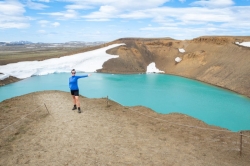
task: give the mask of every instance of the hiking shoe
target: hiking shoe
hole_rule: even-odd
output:
[[[78,109],[78,113],[81,113],[81,111],[82,110]]]
[[[72,109],[72,110],[76,110],[77,108],[75,105]]]

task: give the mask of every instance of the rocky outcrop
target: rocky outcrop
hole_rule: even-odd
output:
[[[15,77],[11,76],[3,80],[0,80],[0,86],[2,86],[12,83],[19,81],[21,80]]]
[[[196,38],[192,40],[192,42],[197,43],[202,43],[200,42],[206,43],[210,43],[218,45],[222,45],[232,43],[235,41],[233,38],[225,37],[198,37],[200,38]]]

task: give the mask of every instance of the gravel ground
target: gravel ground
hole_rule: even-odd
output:
[[[135,107],[124,107],[112,101],[107,102],[106,98],[96,99],[91,99],[80,96],[81,107],[83,112],[80,114],[76,111],[72,111],[72,103],[70,94],[65,92],[57,91],[42,91],[21,96],[6,100],[0,103],[0,166],[17,165],[53,165],[57,166],[68,165],[154,165],[194,166],[195,165],[246,166],[250,164],[250,137],[250,132],[244,131],[242,156],[239,155],[239,144],[240,140],[239,133],[233,133],[226,130],[213,126],[209,126],[201,121],[182,114],[168,114],[166,115],[158,114],[147,108],[139,106]]]

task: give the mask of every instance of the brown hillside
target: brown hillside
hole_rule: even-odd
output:
[[[204,36],[190,40],[176,40],[169,38],[122,38],[109,43],[93,47],[84,48],[61,54],[62,52],[51,56],[47,55],[42,57],[38,56],[36,60],[42,60],[54,57],[58,57],[83,52],[90,51],[116,43],[125,43],[126,45],[121,46],[108,50],[107,53],[117,55],[119,55],[119,58],[111,59],[103,64],[103,68],[98,70],[98,72],[113,73],[145,73],[147,67],[151,62],[155,62],[157,68],[163,71],[167,74],[170,74],[182,76],[198,80],[211,84],[225,88],[250,97],[250,65],[248,64],[250,61],[250,48],[235,44],[235,42],[239,42],[250,41],[250,36],[245,37],[239,36]],[[12,63],[18,61],[34,60],[34,56],[29,54],[22,56],[18,59],[14,58],[9,58],[1,59],[0,61],[5,64]],[[0,81],[0,86],[13,82],[15,78],[13,78]],[[175,57],[181,57],[182,61],[178,65],[175,61]],[[180,48],[185,49],[184,53],[179,52]]]
[[[250,61],[250,48],[237,45],[236,42],[250,41],[250,37],[230,37],[227,36],[223,37],[201,37],[190,40],[181,41],[168,38],[156,39],[138,39],[126,38],[117,40],[111,43],[125,43],[126,45],[111,49],[107,51],[109,53],[119,55],[119,58],[110,60],[104,63],[103,69],[98,70],[99,72],[118,73],[136,73],[145,72],[147,67],[151,62],[155,62],[158,69],[165,71],[166,74],[171,74],[178,75],[198,80],[219,86],[239,93],[250,97],[250,73],[249,75],[250,67],[249,63]],[[179,63],[177,65],[174,59],[180,56],[183,60]],[[186,51],[183,53],[179,52],[179,48],[182,48]]]

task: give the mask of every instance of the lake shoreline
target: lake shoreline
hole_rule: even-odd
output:
[[[180,75],[171,74],[163,73],[151,73],[153,74],[157,74],[170,75],[177,76],[193,80],[197,81],[213,86],[224,89],[224,90],[228,90],[228,91],[236,93],[243,96],[244,97],[248,98],[249,99],[250,99],[250,95],[245,95],[234,90],[221,86],[215,85],[211,83],[202,81],[203,80],[193,79],[192,78]],[[16,78],[16,77],[11,76],[3,80],[0,80],[0,87],[3,86],[13,83],[23,80],[23,79]],[[137,74],[146,74],[148,73],[143,73],[139,72],[141,73],[133,72],[126,73],[122,72],[112,73],[97,72],[97,73],[106,74],[120,74],[124,75]]]

